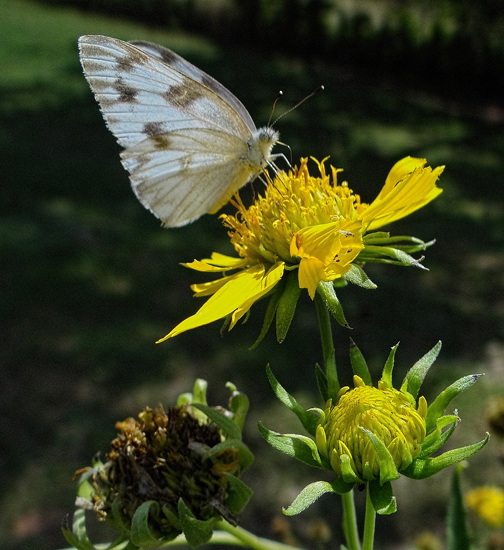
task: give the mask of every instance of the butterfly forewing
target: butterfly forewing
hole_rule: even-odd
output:
[[[107,125],[125,150],[121,155],[123,164],[129,172],[133,188],[139,200],[168,226],[184,225],[208,212],[215,212],[243,185],[262,171],[270,158],[271,149],[278,140],[278,133],[271,129],[257,130],[250,116],[240,101],[216,81],[171,51],[153,44],[142,42],[133,44],[103,36],[84,36],[79,39],[80,58],[85,75],[99,103]]]

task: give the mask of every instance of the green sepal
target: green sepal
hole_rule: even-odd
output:
[[[352,367],[353,373],[359,376],[367,386],[372,384],[370,372],[365,359],[363,355],[360,350],[352,339],[350,339],[350,359]]]
[[[369,482],[369,493],[372,505],[377,514],[384,515],[389,515],[395,513],[397,510],[397,505],[396,498],[393,494],[392,490],[392,486],[390,482],[383,483],[383,485],[376,481],[373,480]]]
[[[424,270],[429,270],[417,260],[399,247],[401,246],[391,247],[370,245],[366,245],[362,252],[358,255],[358,260],[364,262],[386,263],[396,265],[410,266],[417,267]]]
[[[160,506],[158,502],[150,500],[143,503],[136,509],[131,522],[131,531],[130,536],[131,542],[140,548],[157,548],[165,542],[173,540],[179,533],[173,529],[172,534],[164,536],[157,530],[152,528],[150,518],[153,514],[157,518],[160,513]]]
[[[282,280],[276,285],[271,295],[266,311],[259,335],[258,336],[254,343],[250,346],[249,350],[255,349],[262,341],[266,335],[270,327],[275,315],[283,288],[285,284]]]
[[[296,271],[287,272],[286,283],[278,301],[276,312],[276,334],[278,343],[282,343],[286,336],[295,312],[297,303],[301,290],[299,286],[297,269]]]
[[[447,550],[470,550],[470,539],[466,519],[466,515],[460,483],[460,474],[463,468],[463,464],[458,464],[454,471],[448,507],[446,526]]]
[[[426,427],[427,431],[433,429],[437,420],[444,412],[450,402],[460,393],[471,386],[483,375],[481,374],[473,374],[461,378],[449,386],[437,396],[428,408],[426,419]]]
[[[436,457],[421,459],[417,458],[410,466],[401,472],[408,477],[415,479],[423,479],[432,476],[445,468],[468,458],[483,448],[488,441],[490,436],[487,431],[486,437],[478,443],[471,445],[448,451]]]
[[[340,461],[341,475],[343,481],[348,484],[353,484],[358,483],[362,481],[356,473],[353,467],[351,457],[347,454],[341,454],[339,458]]]
[[[371,281],[365,272],[361,267],[356,264],[352,264],[349,270],[344,274],[343,279],[351,283],[366,289],[376,289],[377,285]]]
[[[377,231],[373,232],[367,233],[363,236],[363,244],[378,244],[389,243],[388,239],[390,238],[390,233],[382,231]]]
[[[90,468],[79,476],[78,482],[77,493],[77,498],[86,500],[87,501],[91,501],[91,498],[94,492],[93,486],[89,483],[89,479],[97,470],[101,470],[103,468],[103,464],[100,461],[100,465],[96,468],[97,467]]]
[[[376,436],[373,432],[360,426],[359,428],[367,434],[370,439],[377,456],[379,463],[380,481],[380,485],[392,480],[400,478],[396,465],[395,467],[394,459],[382,440]]]
[[[111,526],[129,536],[131,531],[131,525],[129,521],[125,519],[122,513],[121,509],[120,498],[113,498],[111,505],[111,513],[107,517],[107,523]]]
[[[225,472],[225,474],[228,483],[226,490],[228,496],[225,503],[229,510],[234,514],[239,514],[249,501],[253,493],[252,489],[240,479],[233,475]]]
[[[251,465],[254,460],[254,455],[241,439],[234,439],[228,438],[223,441],[213,446],[203,455],[203,459],[212,459],[212,457],[219,454],[228,449],[237,449],[239,452],[240,461],[239,462],[241,471],[243,471]]]
[[[74,513],[72,523],[72,528],[71,530],[68,524],[68,515],[65,519],[62,526],[62,533],[68,543],[78,550],[95,550],[94,546],[88,538],[86,530],[86,526],[85,509],[77,509]]]
[[[386,383],[389,388],[393,388],[392,376],[395,360],[395,355],[399,345],[398,343],[392,347],[383,369],[381,379],[385,383]]]
[[[404,393],[407,392],[415,399],[416,399],[418,392],[425,377],[429,369],[436,359],[441,349],[442,344],[439,340],[436,345],[420,359],[410,368],[403,381],[400,391]]]
[[[244,425],[246,416],[248,412],[250,404],[249,398],[244,393],[237,391],[235,386],[229,382],[225,385],[232,390],[232,394],[229,403],[230,410],[233,414],[233,422],[237,425],[240,430],[242,430]]]
[[[242,440],[242,434],[240,429],[233,420],[218,410],[212,407],[207,406],[200,403],[197,403],[192,405],[202,412],[220,428],[227,434],[230,439],[235,439]]]
[[[324,403],[329,399],[328,385],[327,376],[323,369],[322,369],[318,363],[315,366],[315,376],[318,388],[321,395]]]
[[[313,436],[315,435],[316,426],[318,425],[319,419],[317,415],[312,412],[308,411],[301,406],[294,397],[287,392],[278,381],[273,374],[269,366],[268,365],[266,370],[268,379],[273,390],[277,398],[298,417],[306,431]]]
[[[338,323],[343,327],[350,328],[346,320],[341,304],[336,295],[333,284],[330,282],[320,281],[317,287],[317,293],[321,296],[326,306]]]
[[[178,502],[178,512],[185,537],[190,546],[197,547],[208,542],[212,536],[215,525],[220,518],[211,518],[207,520],[198,520],[181,497]]]
[[[288,508],[282,510],[285,515],[289,516],[293,516],[298,514],[306,509],[323,495],[327,493],[333,493],[342,494],[349,491],[353,488],[354,484],[348,484],[339,479],[331,483],[324,481],[320,481],[314,482],[305,487],[299,494]]]
[[[422,449],[417,458],[424,458],[438,451],[446,442],[451,436],[459,421],[459,418],[455,415],[447,415],[439,418],[436,422],[436,429],[427,435],[422,443]],[[451,426],[442,433],[442,429],[451,424]]]
[[[319,453],[315,443],[311,438],[297,434],[283,434],[267,429],[259,422],[258,427],[259,431],[265,440],[272,446],[278,450],[312,467],[323,468]]]

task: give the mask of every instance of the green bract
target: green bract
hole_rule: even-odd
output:
[[[355,345],[351,346],[350,355],[354,376],[355,388],[343,387],[333,395],[327,394],[327,381],[319,368],[317,374],[323,395],[328,398],[324,409],[304,409],[279,383],[269,369],[268,376],[273,389],[278,398],[297,415],[310,437],[305,435],[277,433],[260,425],[261,434],[272,446],[309,465],[332,471],[337,475],[334,482],[316,482],[307,486],[284,513],[290,516],[303,510],[323,494],[329,492],[344,493],[349,491],[358,483],[369,483],[371,500],[377,513],[386,514],[394,512],[396,508],[390,482],[402,474],[410,478],[419,479],[431,476],[445,468],[466,459],[481,449],[488,442],[489,435],[476,444],[448,451],[435,457],[430,456],[441,448],[451,435],[459,421],[457,414],[443,414],[455,396],[472,385],[481,375],[465,376],[449,386],[428,406],[425,398],[418,395],[423,379],[441,349],[440,341],[409,370],[399,390],[392,388],[392,373],[397,345],[392,348],[376,388],[371,385],[371,377],[364,357]]]

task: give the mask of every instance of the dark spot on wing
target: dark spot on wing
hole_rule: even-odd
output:
[[[170,87],[167,92],[163,94],[165,98],[170,102],[178,104],[182,107],[186,107],[201,97],[201,95],[198,91],[183,84],[182,85],[174,86]]]
[[[126,57],[118,58],[117,61],[117,68],[119,71],[128,72],[132,72],[134,68],[135,64],[135,62],[132,56],[124,56]]]
[[[136,95],[138,94],[138,90],[130,86],[128,86],[119,78],[115,84],[116,90],[119,94],[119,98],[118,101],[126,103],[134,103],[136,100]]]
[[[209,76],[205,74],[203,74],[201,78],[201,83],[208,88],[212,90],[215,90],[215,83],[214,79]]]
[[[173,65],[177,60],[177,55],[175,54],[171,51],[165,48],[158,48],[157,50],[161,56],[162,60],[169,65]]]
[[[164,133],[164,130],[161,123],[157,122],[149,122],[145,124],[143,129],[144,133],[150,137],[153,137]]]
[[[168,134],[160,134],[156,135],[154,135],[151,139],[154,144],[155,148],[159,150],[164,150],[169,149],[170,145],[170,141],[167,135]]]

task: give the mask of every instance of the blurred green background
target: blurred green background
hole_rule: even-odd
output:
[[[278,125],[282,140],[291,146],[294,162],[301,156],[328,156],[365,202],[374,198],[394,162],[406,155],[427,157],[431,166],[446,164],[440,183],[445,192],[433,203],[389,228],[395,234],[411,234],[438,243],[425,254],[428,271],[373,265],[367,270],[379,290],[346,287],[338,292],[353,331],[334,327],[341,381],[349,384],[348,339],[351,335],[366,356],[376,379],[391,346],[402,341],[397,355],[396,380],[441,338],[443,350],[422,389],[429,401],[457,377],[481,371],[487,375],[456,402],[462,421],[449,445],[465,445],[481,439],[488,428],[485,418],[489,398],[504,394],[504,235],[503,212],[504,119],[504,9],[498,0],[423,2],[309,0],[283,1],[180,0],[35,2],[4,0],[0,5],[0,132],[2,196],[0,226],[0,266],[2,335],[0,413],[0,546],[16,550],[61,548],[66,545],[59,530],[63,517],[74,509],[73,471],[89,464],[96,451],[107,452],[116,421],[134,415],[146,405],[169,404],[199,376],[210,381],[209,404],[225,404],[229,394],[223,384],[230,379],[252,399],[245,439],[258,456],[245,477],[256,493],[242,517],[242,525],[264,536],[273,536],[282,510],[305,485],[321,476],[266,447],[255,428],[258,421],[281,432],[300,431],[296,421],[276,402],[266,380],[265,367],[268,362],[281,382],[306,406],[319,406],[313,366],[322,359],[313,303],[303,294],[287,340],[279,346],[271,333],[254,352],[247,351],[260,330],[266,302],[255,304],[248,322],[221,336],[218,322],[157,346],[153,342],[198,308],[188,284],[205,280],[178,263],[233,251],[217,218],[208,216],[185,228],[167,230],[136,201],[119,161],[119,148],[106,128],[78,63],[76,40],[80,34],[104,34],[124,39],[148,40],[170,47],[229,87],[247,106],[258,126],[266,124],[277,90],[284,90],[283,110],[322,84],[326,90],[284,118]],[[427,528],[442,534],[451,471],[446,471],[423,483],[402,479],[395,484],[399,512],[378,520],[377,548],[412,548],[415,537]],[[327,521],[333,534],[327,548],[339,548],[342,537],[338,504],[328,495],[298,517],[285,520],[302,546],[319,547],[309,536],[319,516]],[[503,441],[497,435],[471,463],[463,478],[464,487],[493,483],[504,485]],[[97,538],[108,536],[97,526]]]

